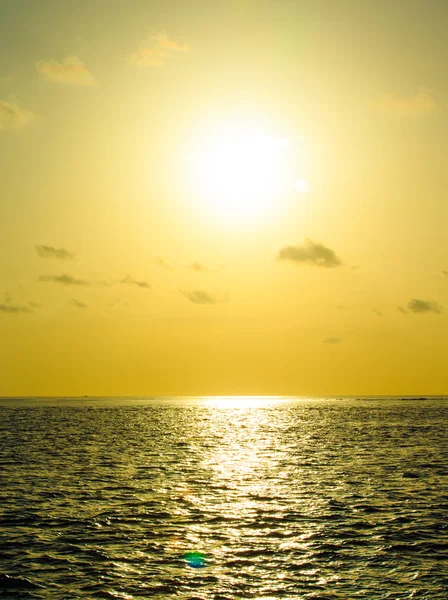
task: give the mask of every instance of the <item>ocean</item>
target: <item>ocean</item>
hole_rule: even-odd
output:
[[[204,398],[0,398],[0,598],[44,600],[174,598],[181,600],[290,599],[334,600],[423,598],[432,600],[448,598],[448,398]]]

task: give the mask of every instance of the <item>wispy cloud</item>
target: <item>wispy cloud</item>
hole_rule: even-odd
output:
[[[170,58],[177,53],[182,52],[186,52],[190,50],[189,46],[178,42],[170,38],[164,33],[160,33],[151,36],[140,43],[135,51],[129,54],[128,58],[130,63],[136,66],[158,66],[162,65]]]
[[[88,305],[83,302],[73,298],[68,301],[70,305],[74,306],[74,307],[82,309],[88,307],[86,306]]]
[[[208,305],[212,305],[220,303],[227,302],[228,298],[225,296],[220,296],[207,292],[203,290],[192,290],[188,291],[180,291],[187,299],[196,304]]]
[[[444,310],[443,306],[434,301],[422,300],[414,298],[407,304],[408,311],[419,314],[428,313],[441,314]]]
[[[193,271],[199,273],[215,273],[221,270],[222,270],[223,267],[213,268],[207,266],[200,262],[196,261],[189,265],[189,268]]]
[[[307,239],[302,246],[287,245],[281,248],[277,255],[277,260],[288,261],[298,264],[307,264],[327,268],[333,268],[342,265],[342,261],[333,250],[320,243]]]
[[[74,285],[90,285],[88,281],[76,278],[70,275],[64,274],[59,275],[39,275],[39,281],[44,282],[52,282],[67,286]]]
[[[155,262],[156,265],[162,268],[169,270],[173,270],[175,268],[171,264],[166,261],[161,257],[157,257],[154,262]]]
[[[8,303],[4,303],[0,304],[0,312],[11,314],[29,313],[33,312],[29,307],[22,305],[6,302]]]
[[[18,304],[14,303],[11,294],[6,293],[4,302],[0,304],[0,312],[6,313],[10,315],[16,315],[22,313],[26,313],[33,312],[29,307],[22,304]],[[30,305],[31,307],[35,306],[35,302],[31,302]]]
[[[380,317],[383,316],[383,313],[380,311],[376,309],[373,309],[373,311],[376,315]]]
[[[151,286],[148,282],[144,281],[140,281],[135,279],[129,275],[126,276],[126,277],[122,279],[120,283],[125,284],[134,285],[139,287],[142,288],[150,289],[152,287]]]
[[[392,94],[383,94],[377,98],[374,104],[379,109],[394,116],[401,117],[408,117],[426,115],[438,109],[438,105],[428,90],[422,88],[415,94],[407,96],[399,96]]]
[[[446,276],[448,276],[448,271],[446,270],[442,270],[441,273]]]
[[[47,245],[36,245],[35,248],[38,255],[42,258],[57,259],[62,260],[66,260],[74,258],[74,254],[63,248],[59,248]]]
[[[404,314],[406,314],[410,311],[406,310],[403,306],[399,306],[398,305],[397,310],[400,312]]]
[[[328,344],[339,344],[342,340],[342,338],[338,337],[329,337],[324,340],[323,339],[323,343]]]
[[[0,101],[0,130],[13,129],[19,129],[24,127],[36,118],[36,114],[29,110],[19,106],[12,102]]]
[[[84,86],[91,87],[97,85],[95,78],[79,57],[75,56],[68,56],[60,63],[54,60],[42,60],[35,63],[36,69],[46,80],[67,85]]]

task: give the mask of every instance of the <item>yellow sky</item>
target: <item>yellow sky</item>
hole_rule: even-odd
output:
[[[446,2],[442,0],[365,0],[273,0],[214,2],[199,0],[70,0],[14,1],[0,4],[0,395],[437,394],[448,394],[447,343],[448,336],[447,141]]]

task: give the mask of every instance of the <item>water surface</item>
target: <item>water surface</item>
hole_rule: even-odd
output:
[[[19,599],[151,598],[208,599],[337,599],[448,598],[447,400],[443,398],[413,399],[385,398],[305,399],[284,398],[254,399],[188,398],[38,399],[0,399],[0,597]]]

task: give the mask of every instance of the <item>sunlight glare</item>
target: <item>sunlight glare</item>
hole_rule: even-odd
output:
[[[309,185],[306,181],[301,179],[297,179],[295,183],[295,186],[296,190],[300,193],[306,193],[310,191],[310,189]]]
[[[205,398],[206,404],[217,408],[242,409],[257,408],[280,403],[286,401],[286,398],[281,396],[210,396]]]
[[[240,127],[225,127],[202,140],[194,152],[194,172],[201,201],[219,217],[228,219],[233,223],[257,217],[271,211],[276,199],[287,186],[287,153],[289,149],[288,139],[269,136],[259,129]]]

